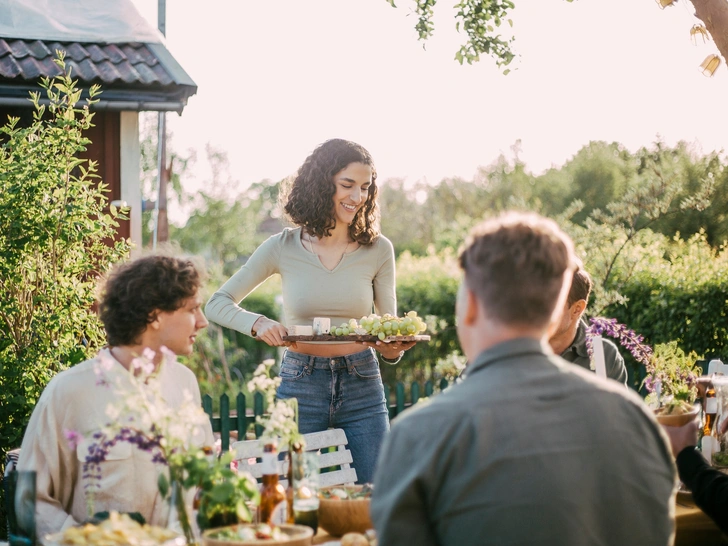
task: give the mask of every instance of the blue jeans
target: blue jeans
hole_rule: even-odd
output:
[[[357,353],[336,358],[316,357],[287,350],[281,363],[280,376],[282,380],[277,393],[279,398],[297,398],[299,411],[299,431],[304,434],[321,431],[331,428],[341,428],[345,431],[357,474],[357,483],[371,483],[383,437],[389,429],[388,412],[378,362],[372,348]]]

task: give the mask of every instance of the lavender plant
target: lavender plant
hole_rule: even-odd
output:
[[[649,392],[645,400],[648,405],[657,406],[669,403],[673,400],[692,403],[697,395],[697,378],[702,372],[701,368],[694,366],[699,356],[693,351],[686,354],[678,345],[676,341],[655,345],[654,349],[644,343],[644,338],[615,319],[599,318],[592,318],[591,323],[587,330],[587,344],[589,355],[593,355],[592,336],[607,335],[614,338],[631,353],[636,360],[644,365],[647,373],[641,385]]]
[[[651,363],[653,350],[649,345],[645,344],[643,336],[630,329],[625,325],[620,323],[615,319],[611,319],[599,317],[589,319],[591,323],[586,330],[587,336],[587,348],[590,356],[593,356],[593,349],[592,340],[593,336],[602,336],[606,335],[614,338],[626,349],[631,353],[635,360],[647,366]]]

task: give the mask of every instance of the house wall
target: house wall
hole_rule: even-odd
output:
[[[94,126],[90,127],[85,134],[91,141],[86,152],[81,156],[97,162],[98,174],[100,178],[108,187],[109,192],[107,196],[110,201],[122,200],[121,184],[120,148],[121,142],[121,113],[117,111],[97,111],[94,116],[93,121]],[[122,220],[117,230],[117,238],[129,238],[131,234],[130,220]]]
[[[87,150],[81,157],[96,161],[100,178],[108,187],[109,191],[108,197],[109,201],[121,200],[126,201],[131,208],[128,215],[131,219],[121,221],[117,233],[117,238],[130,238],[137,249],[141,248],[141,212],[142,207],[139,175],[140,171],[140,156],[138,112],[96,111],[93,120],[94,126],[88,129],[84,134],[92,141]],[[4,125],[9,116],[20,118],[20,125],[30,125],[33,120],[33,108],[11,107],[0,106],[0,124]]]
[[[126,111],[120,113],[120,191],[121,199],[131,207],[128,213],[130,236],[133,244],[132,255],[138,254],[142,247],[142,201],[140,177],[140,155],[139,118],[138,112],[132,111]]]

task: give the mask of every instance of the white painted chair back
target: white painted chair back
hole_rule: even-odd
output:
[[[338,465],[340,469],[320,473],[320,487],[326,487],[336,485],[352,485],[357,479],[356,470],[350,466],[353,461],[351,453],[346,447],[348,443],[345,433],[343,429],[330,429],[328,430],[304,435],[306,452],[314,452],[318,454],[318,464],[320,471]],[[234,442],[231,446],[235,453],[239,471],[247,471],[260,481],[262,475],[261,468],[261,461],[263,450],[263,441],[256,440]],[[287,482],[288,462],[286,458],[277,462],[282,485],[286,488]],[[335,451],[324,453],[320,453],[323,448],[336,447]],[[287,446],[279,444],[279,452],[287,452]]]

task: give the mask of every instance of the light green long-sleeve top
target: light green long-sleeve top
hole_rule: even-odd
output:
[[[305,248],[301,241],[301,228],[288,228],[271,237],[258,247],[245,264],[210,298],[205,308],[206,317],[211,321],[249,335],[255,322],[261,315],[247,311],[238,304],[259,285],[274,274],[279,273],[282,279],[283,311],[286,327],[297,325],[311,325],[314,317],[330,318],[332,326],[368,315],[374,311],[379,314],[396,314],[395,263],[392,243],[381,234],[372,245],[360,247],[344,255],[338,265],[332,270],[325,269],[317,255]]]

